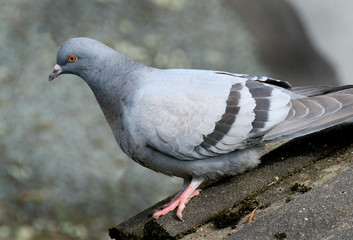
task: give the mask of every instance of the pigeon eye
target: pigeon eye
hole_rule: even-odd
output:
[[[69,62],[73,62],[77,61],[77,57],[74,55],[69,55],[67,59]]]

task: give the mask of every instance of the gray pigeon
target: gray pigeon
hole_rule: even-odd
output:
[[[172,201],[154,214],[155,219],[177,208],[177,216],[182,220],[182,212],[187,202],[194,196],[199,194],[198,186],[205,181],[214,181],[223,177],[235,175],[258,165],[264,144],[302,136],[338,124],[353,117],[353,85],[338,87],[322,86],[292,87],[286,82],[264,77],[218,71],[177,69],[159,69],[148,67],[132,60],[103,44],[88,38],[74,38],[65,43],[58,51],[56,64],[48,80],[53,80],[61,74],[74,74],[82,78],[92,90],[108,122],[121,149],[132,159],[143,166],[164,174],[184,178],[184,184]]]

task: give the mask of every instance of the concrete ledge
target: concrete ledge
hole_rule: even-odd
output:
[[[303,195],[284,205],[276,210],[256,219],[251,225],[247,225],[238,231],[226,238],[226,240],[245,239],[273,239],[277,238],[298,239],[353,239],[353,189],[352,185],[353,179],[353,167],[330,179],[323,184],[315,188],[311,191]]]
[[[329,179],[352,167],[353,163],[353,124],[343,124],[333,128],[293,140],[269,153],[263,157],[260,166],[253,170],[234,177],[222,180],[205,188],[200,195],[189,202],[183,212],[184,222],[179,221],[175,216],[174,212],[155,220],[151,218],[152,213],[170,199],[169,198],[157,204],[109,230],[110,238],[115,239],[220,239],[227,237],[231,239],[236,236],[244,236],[237,239],[247,239],[249,232],[255,232],[252,227],[258,224],[258,219],[262,219],[264,225],[271,222],[266,216],[274,220],[277,215],[282,216],[286,213],[292,215],[284,210],[286,206],[291,206],[298,196],[304,197],[315,191],[302,194],[312,188],[320,195],[323,192],[315,189]],[[279,230],[275,233],[271,232],[271,239],[285,237],[285,234],[301,231],[304,226],[299,225],[293,231]],[[266,239],[259,231],[256,235],[251,235],[251,239]],[[251,225],[248,226],[249,214],[256,209]],[[350,194],[352,193],[347,187],[346,192]],[[318,199],[325,196],[319,195]],[[312,224],[310,228],[316,225]]]

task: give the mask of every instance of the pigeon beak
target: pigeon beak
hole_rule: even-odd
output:
[[[56,64],[54,67],[53,71],[50,73],[49,78],[48,80],[51,81],[53,80],[60,75],[62,71],[62,67],[60,65]]]

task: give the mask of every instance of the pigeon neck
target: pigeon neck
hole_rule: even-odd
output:
[[[108,122],[112,127],[117,124],[116,120],[124,114],[123,101],[127,100],[128,96],[131,96],[131,92],[137,85],[137,78],[133,77],[139,69],[143,69],[143,65],[133,61],[123,56],[124,57],[114,61],[109,61],[110,63],[114,62],[114,64],[105,64],[103,68],[97,69],[93,75],[91,71],[90,76],[81,76],[87,83],[93,92]]]

